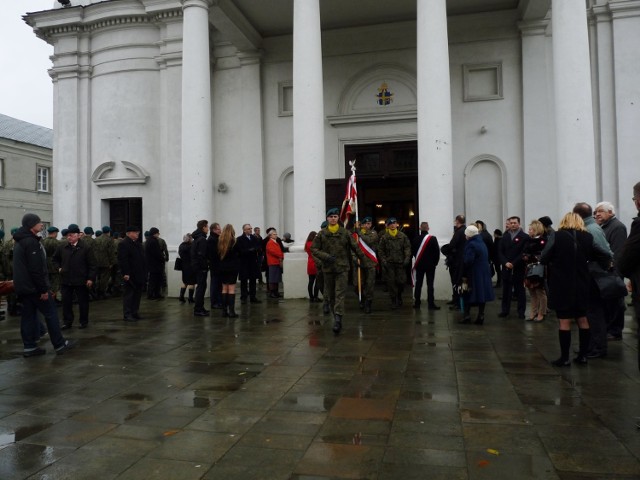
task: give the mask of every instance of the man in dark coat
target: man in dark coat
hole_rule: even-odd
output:
[[[594,217],[596,222],[602,229],[614,255],[614,264],[617,264],[622,248],[627,238],[627,227],[616,217],[614,205],[609,202],[601,202],[596,205],[594,212]],[[604,300],[604,313],[606,317],[607,329],[607,339],[615,341],[622,339],[622,331],[624,327],[624,314],[626,309],[624,296],[616,299]]]
[[[204,308],[204,299],[207,286],[208,269],[209,269],[207,253],[207,235],[209,232],[208,220],[201,220],[197,222],[197,227],[192,234],[193,242],[191,248],[191,266],[196,275],[196,283],[194,311],[194,316],[209,316],[210,312]]]
[[[420,233],[412,240],[412,254],[415,260],[412,272],[415,278],[414,283],[414,308],[420,309],[422,288],[425,276],[426,276],[427,284],[428,310],[439,310],[440,308],[435,304],[434,297],[434,285],[435,271],[440,259],[440,251],[437,239],[435,236],[429,234],[429,226],[428,222],[422,222],[420,226]]]
[[[135,226],[127,226],[126,236],[118,245],[118,263],[123,282],[123,305],[124,321],[129,322],[134,322],[140,319],[139,309],[142,291],[146,282],[147,274],[144,249],[141,243],[139,242],[140,228]]]
[[[73,305],[74,296],[78,299],[80,328],[84,329],[88,326],[89,306],[89,292],[95,280],[96,272],[96,261],[93,251],[80,237],[80,228],[72,223],[68,228],[67,243],[59,246],[56,250],[53,259],[53,263],[60,275],[61,281],[63,316],[63,330],[71,328],[74,320]]]
[[[237,242],[240,253],[240,264],[239,277],[241,288],[241,304],[247,303],[247,297],[249,297],[251,303],[261,303],[256,296],[256,281],[259,274],[258,257],[258,253],[261,248],[258,240],[252,233],[252,228],[250,224],[243,224],[243,234],[237,238]]]
[[[147,298],[150,300],[162,299],[161,291],[164,276],[165,262],[165,257],[159,240],[159,229],[153,226],[149,231],[149,236],[146,243],[145,250],[146,261],[149,274],[147,293]]]
[[[464,233],[466,226],[465,224],[466,220],[465,216],[460,214],[455,217],[454,222],[454,232],[449,243],[442,247],[442,252],[446,257],[446,264],[449,270],[452,287],[452,300],[448,302],[452,309],[460,309],[460,297],[456,286],[461,282],[463,266],[464,250],[466,239]]]
[[[57,354],[61,354],[74,347],[74,342],[65,339],[60,329],[59,322],[49,283],[46,254],[37,234],[43,230],[43,224],[38,216],[28,212],[22,219],[22,227],[17,230],[13,236],[15,242],[13,250],[13,277],[16,293],[22,304],[21,334],[24,347],[22,356],[27,357],[42,355],[47,352],[37,344],[40,336],[39,328],[38,311],[45,317],[50,340]]]
[[[501,311],[499,317],[504,318],[508,316],[510,311],[512,295],[512,289],[515,294],[517,299],[517,308],[518,318],[525,319],[526,300],[526,296],[524,284],[524,278],[526,265],[522,258],[522,253],[525,245],[530,237],[520,228],[520,218],[516,216],[512,216],[507,219],[507,223],[508,229],[500,241],[498,249],[498,254],[500,265],[502,269],[502,281],[503,285]]]
[[[633,186],[633,199],[635,206],[638,211],[638,216],[633,219],[629,235],[623,246],[619,256],[617,258],[618,269],[620,273],[631,280],[632,294],[632,299],[635,311],[636,321],[640,327],[640,181]],[[640,335],[638,335],[638,365],[640,369]]]
[[[207,253],[210,272],[210,293],[211,309],[222,309],[222,283],[220,275],[220,257],[218,251],[218,240],[222,230],[219,223],[212,223],[210,227],[210,233],[207,242]]]

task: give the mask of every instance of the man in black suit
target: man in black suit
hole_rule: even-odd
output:
[[[219,237],[222,231],[221,227],[219,223],[212,223],[210,226],[210,232],[207,242],[207,251],[210,273],[210,300],[212,309],[222,309],[222,283],[219,270],[220,266],[220,257],[218,251],[218,243]]]
[[[436,237],[429,234],[429,226],[428,222],[422,222],[420,226],[420,233],[412,240],[412,254],[415,259],[412,273],[415,274],[414,303],[414,308],[419,310],[421,302],[421,293],[425,274],[427,282],[428,310],[439,310],[440,308],[434,303],[434,284],[435,272],[440,256],[440,252],[438,242]]]
[[[442,247],[442,252],[446,257],[446,264],[449,270],[452,287],[452,299],[449,303],[451,309],[460,309],[460,297],[456,287],[461,281],[462,277],[464,250],[466,242],[466,237],[464,233],[466,226],[466,217],[460,214],[455,217],[453,226],[454,232],[449,243]]]
[[[153,226],[149,231],[149,235],[145,247],[146,260],[149,273],[149,278],[147,290],[147,298],[150,300],[162,299],[161,293],[165,263],[165,257],[159,241],[159,229]]]
[[[522,258],[523,249],[530,237],[520,228],[520,218],[516,216],[512,216],[507,219],[506,225],[508,229],[500,241],[498,249],[498,256],[503,273],[502,277],[503,289],[501,311],[499,317],[504,318],[509,315],[513,290],[517,299],[517,308],[518,318],[525,319],[526,297],[524,286],[524,278],[526,265]]]
[[[204,299],[207,286],[207,279],[209,271],[207,235],[209,232],[209,224],[207,220],[201,220],[197,222],[197,227],[192,234],[193,241],[191,249],[191,267],[196,273],[196,282],[194,312],[194,316],[209,316],[211,311],[204,309]]]
[[[240,265],[239,276],[241,287],[241,303],[246,304],[248,296],[251,303],[261,303],[256,296],[256,281],[259,274],[258,257],[258,253],[261,247],[258,240],[252,233],[252,228],[250,224],[243,224],[243,234],[237,238],[238,247],[240,252]]]
[[[145,284],[147,275],[144,249],[141,242],[139,242],[140,228],[133,226],[127,227],[126,236],[118,245],[118,264],[123,280],[123,306],[124,320],[127,322],[135,322],[141,318],[138,312],[143,288]]]

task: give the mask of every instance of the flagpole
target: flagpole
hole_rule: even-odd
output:
[[[362,303],[362,287],[361,266],[361,262],[359,258],[357,260],[357,278],[358,294],[359,302]],[[353,182],[356,186],[356,192],[357,190],[356,173],[356,169],[355,162],[356,164],[356,159],[349,161],[351,168]],[[356,224],[359,224],[358,199],[357,193],[355,199],[355,220]]]

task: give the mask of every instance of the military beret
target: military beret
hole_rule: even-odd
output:
[[[389,217],[386,221],[386,225],[389,225],[393,223],[398,223],[396,218],[394,217]]]
[[[155,227],[152,227],[149,231],[149,235],[151,236],[159,233],[159,229]]]
[[[327,217],[333,215],[339,215],[340,212],[338,208],[330,208],[326,213],[326,215]]]
[[[363,221],[362,219],[362,223],[368,223],[373,221],[372,218],[373,217],[368,216],[366,217],[364,217]]]
[[[59,232],[59,230],[58,228],[54,226],[50,226],[47,230],[48,233],[55,233]]]
[[[143,235],[144,235],[145,238],[150,237],[148,236],[152,236],[151,235],[149,231],[145,231]]]
[[[76,224],[70,224],[67,229],[67,233],[72,233],[77,234],[81,233],[79,226]]]
[[[95,232],[95,236],[98,237],[99,237],[104,233],[100,230],[96,230]]]
[[[139,232],[142,230],[139,227],[135,226],[129,226],[126,228],[126,232]]]
[[[84,233],[87,235],[92,235],[94,234],[94,230],[89,226],[88,226],[84,228]]]
[[[11,230],[11,235],[13,235],[20,229],[17,227],[13,227]]]
[[[326,228],[328,224],[328,222],[327,221],[323,221],[321,225],[321,229],[324,228]]]
[[[111,228],[108,226],[103,226],[102,228],[102,232],[104,233],[108,233],[111,232]]]
[[[63,229],[62,229],[60,233],[61,233],[62,236],[66,236],[69,232],[69,230],[65,228]]]

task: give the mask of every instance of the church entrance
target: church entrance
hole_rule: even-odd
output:
[[[126,232],[126,228],[129,226],[136,226],[143,229],[142,220],[142,198],[135,197],[133,198],[124,198],[108,200],[109,204],[109,223],[112,230],[122,233]]]
[[[396,217],[402,229],[411,239],[417,231],[419,224],[418,195],[417,141],[375,144],[351,145],[345,146],[345,179],[332,179],[326,181],[326,192],[327,206],[340,206],[345,196],[347,179],[351,174],[349,160],[356,159],[359,217],[371,216],[377,231],[383,230],[386,219],[391,216]]]

